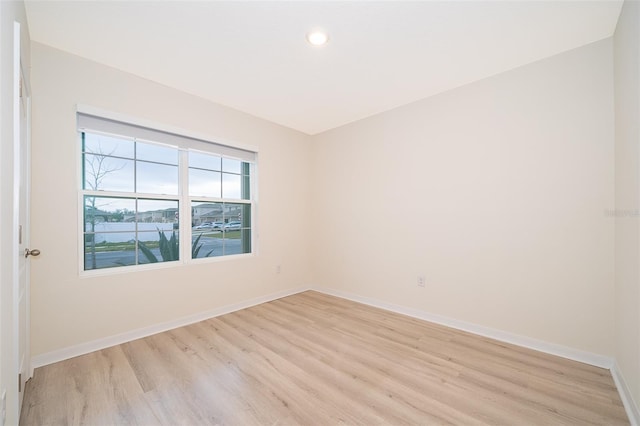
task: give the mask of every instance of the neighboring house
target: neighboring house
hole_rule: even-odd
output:
[[[164,210],[143,212],[138,214],[138,222],[153,222],[168,223],[172,223],[177,221],[177,209],[175,208],[162,209]],[[130,219],[133,220],[133,217]]]
[[[230,220],[240,220],[242,217],[242,206],[235,204],[208,203],[202,204],[192,207],[192,213],[193,221],[192,226],[196,226],[208,222],[227,222]]]

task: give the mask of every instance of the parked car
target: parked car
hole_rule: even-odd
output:
[[[240,230],[242,226],[242,223],[239,221],[230,221],[224,225],[224,229],[225,231]]]
[[[203,222],[203,223],[192,228],[195,230],[223,230],[225,225],[223,222]]]
[[[195,226],[194,230],[195,229],[212,229],[213,227],[213,223],[211,222],[204,222],[199,225]]]

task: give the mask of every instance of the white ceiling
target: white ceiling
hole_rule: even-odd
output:
[[[381,2],[363,1],[341,2],[318,1],[256,2],[234,1],[48,1],[27,1],[26,8],[32,40],[76,54],[309,134],[314,134],[568,50],[612,36],[623,1],[391,1]],[[307,44],[304,34],[318,25],[329,31],[330,43],[320,48]]]

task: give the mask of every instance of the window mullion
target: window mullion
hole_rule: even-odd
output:
[[[90,196],[112,198],[142,199],[178,200],[181,198],[177,195],[154,194],[148,193],[135,193],[129,192],[107,191],[101,191],[83,190],[82,193],[83,195]]]
[[[135,139],[134,140],[134,150],[133,169],[134,189],[134,193],[137,193],[137,186],[138,181],[137,176],[137,148],[137,143]]]
[[[191,227],[191,204],[189,198],[189,194],[188,179],[189,175],[188,164],[188,152],[185,150],[179,150],[179,206],[179,237],[181,250],[180,250],[182,262],[189,262],[191,259],[191,242],[192,238]]]
[[[135,201],[135,220],[134,224],[135,234],[135,265],[139,265],[139,235],[138,231],[139,215],[138,198]]]

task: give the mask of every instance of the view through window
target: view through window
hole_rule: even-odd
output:
[[[194,261],[198,259],[252,253],[252,173],[255,163],[221,154],[227,147],[197,141],[198,150],[188,147],[190,139],[182,137],[188,146],[173,146],[129,136],[116,135],[84,128],[79,118],[79,130],[82,143],[83,258],[84,270],[91,270],[165,262]],[[98,127],[113,127],[110,121],[97,119]],[[130,126],[133,136],[140,128]],[[127,129],[127,124],[118,123],[122,128]],[[164,134],[156,131],[160,140]],[[169,135],[174,142],[176,135]]]

